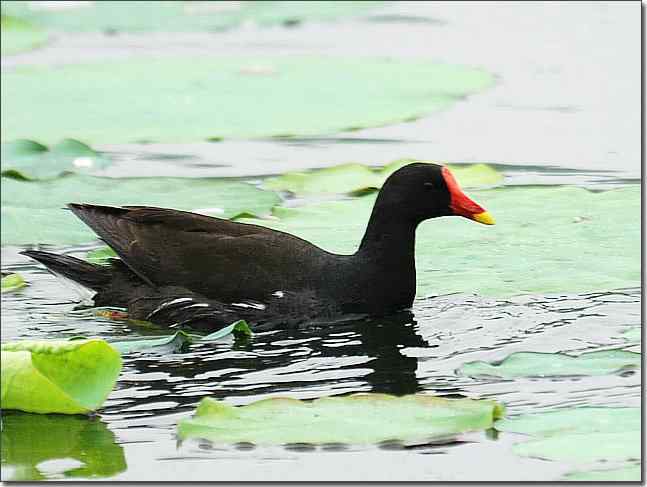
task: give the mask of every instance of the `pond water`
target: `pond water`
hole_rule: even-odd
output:
[[[638,281],[633,288],[599,289],[592,285],[588,292],[486,297],[468,293],[418,297],[412,309],[388,318],[257,333],[250,339],[191,345],[185,351],[168,354],[137,353],[126,356],[118,383],[97,417],[39,417],[16,412],[3,412],[2,479],[190,480],[305,481],[355,480],[518,481],[566,479],[578,473],[637,468],[640,457],[576,460],[517,455],[514,444],[529,440],[525,434],[492,430],[460,435],[450,441],[414,446],[392,445],[340,448],[220,446],[197,440],[178,441],[176,422],[190,416],[205,395],[239,405],[275,395],[306,399],[357,392],[422,393],[451,397],[490,398],[506,405],[508,417],[589,406],[641,407],[641,372],[631,369],[605,375],[504,378],[465,376],[458,370],[469,361],[497,362],[520,351],[573,354],[618,349],[640,352],[641,295]],[[24,64],[63,64],[84,59],[124,58],[131,54],[190,53],[333,55],[423,57],[486,67],[500,78],[495,88],[465,100],[450,109],[413,122],[316,138],[181,144],[107,144],[99,146],[117,162],[102,174],[113,177],[163,175],[189,177],[239,177],[254,183],[267,175],[352,161],[377,165],[404,157],[463,162],[491,162],[504,173],[507,185],[576,185],[599,191],[638,183],[640,177],[638,40],[639,30],[626,27],[639,20],[639,12],[621,5],[565,3],[556,11],[536,3],[493,4],[479,14],[471,4],[459,2],[417,6],[404,2],[388,8],[382,20],[345,20],[335,24],[307,23],[297,28],[244,28],[222,33],[216,42],[211,34],[149,35],[60,35],[52,46],[3,59],[3,71]],[[3,246],[1,270],[21,273],[30,286],[2,296],[2,341],[93,336],[111,339],[138,334],[159,335],[162,331],[99,317],[89,311],[75,311],[76,294],[40,267],[17,253],[23,248]],[[54,249],[81,256],[100,244],[91,241],[85,246]],[[598,80],[583,86],[580,79]],[[51,444],[68,445],[66,452]]]

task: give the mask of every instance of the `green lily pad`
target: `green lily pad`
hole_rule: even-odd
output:
[[[466,363],[458,371],[463,375],[473,377],[498,377],[505,378],[528,377],[590,376],[605,375],[640,368],[641,362],[641,354],[634,352],[619,350],[608,350],[585,353],[577,357],[561,353],[550,353],[520,352],[512,354],[499,363],[493,364],[480,361]]]
[[[632,466],[616,469],[575,472],[566,475],[564,478],[569,481],[592,482],[608,482],[612,481],[619,482],[639,482],[642,478],[641,466],[639,465]]]
[[[308,172],[290,172],[280,176],[267,179],[262,186],[268,189],[287,191],[299,194],[324,193],[365,193],[370,189],[377,189],[381,188],[387,177],[400,168],[414,162],[430,162],[406,159],[395,161],[380,169],[376,169],[360,164],[345,164]],[[472,165],[448,165],[461,186],[465,187],[492,186],[499,184],[503,181],[503,175],[487,164],[474,164]]]
[[[39,143],[29,140],[19,140],[8,143],[2,144],[2,162],[1,166],[2,176],[28,180],[54,178],[69,172],[88,172],[103,169],[110,164],[110,160],[79,141],[71,139],[66,139],[49,149]]]
[[[630,329],[626,331],[622,334],[623,338],[630,341],[641,341],[642,328],[639,326]]]
[[[103,478],[113,476],[126,470],[127,466],[123,449],[120,445],[116,444],[114,435],[103,422],[95,418],[86,418],[79,416],[49,415],[41,415],[22,413],[12,413],[2,415],[1,444],[1,460],[4,474],[5,466],[13,472],[4,481],[30,481],[45,480],[45,476],[39,469],[39,464],[51,460],[73,459],[81,463],[81,466],[67,467],[61,474],[68,479],[81,478]]]
[[[470,191],[469,195],[493,215],[498,224],[488,227],[460,217],[439,218],[423,223],[418,229],[416,239],[416,259],[418,294],[423,295],[469,292],[492,296],[504,296],[532,293],[575,292],[609,290],[640,285],[640,188],[636,185],[603,192],[593,192],[577,187],[508,187],[486,190]],[[326,202],[297,208],[275,207],[272,214],[279,220],[248,219],[240,221],[260,224],[295,234],[332,252],[351,253],[356,250],[365,230],[375,199],[374,194],[345,201]]]
[[[118,352],[105,341],[97,339],[66,341],[25,341],[5,343],[1,347],[1,385],[0,408],[5,409],[15,409],[28,412],[43,413],[82,414],[94,411],[101,406],[114,386],[121,369],[121,360]]]
[[[116,253],[111,248],[106,246],[88,252],[85,257],[85,260],[94,264],[98,264],[103,265],[107,264],[110,259],[118,257]]]
[[[33,138],[47,142],[73,136],[91,144],[150,141],[178,142],[227,137],[237,138],[334,133],[351,128],[380,126],[420,116],[447,107],[466,95],[478,92],[492,85],[494,77],[478,69],[419,61],[296,57],[268,58],[207,58],[143,59],[56,67],[20,67],[2,74],[1,118],[2,140]]]
[[[48,35],[41,29],[24,20],[3,14],[0,18],[0,51],[3,56],[33,49],[42,45],[47,41]]]
[[[22,181],[9,178],[1,178],[2,220],[2,245],[12,244],[16,245],[41,243],[64,244],[76,244],[94,241],[96,235],[72,214],[62,209],[69,202],[79,202],[112,205],[140,205],[157,206],[202,212],[207,211],[216,216],[226,218],[234,216],[244,211],[251,211],[257,214],[267,213],[280,199],[275,193],[261,190],[242,182],[212,179],[158,178],[136,178],[116,179],[79,175],[68,175],[54,180],[34,181]]]
[[[2,293],[14,291],[24,287],[26,283],[21,275],[16,273],[12,273],[2,277],[1,280],[1,291]]]
[[[208,397],[201,401],[194,417],[178,422],[178,433],[181,438],[202,438],[218,443],[249,442],[259,444],[309,443],[313,444],[332,443],[369,444],[393,440],[411,443],[449,436],[468,431],[486,429],[492,426],[493,421],[504,414],[504,408],[494,401],[463,399],[447,399],[424,395],[413,395],[398,397],[382,394],[355,394],[345,397],[325,397],[310,402],[289,398],[270,398],[244,406],[234,407]]]
[[[309,20],[332,20],[337,18],[362,14],[385,2],[376,1],[347,1],[343,2],[321,1],[295,1],[291,2],[273,1],[222,2],[212,1],[195,2],[177,1],[131,1],[125,10],[121,1],[102,1],[84,2],[64,8],[48,9],[38,5],[29,7],[29,2],[6,2],[8,12],[52,29],[76,32],[106,31],[111,32],[127,31],[134,32],[150,31],[171,32],[217,31],[235,27],[248,22],[253,22],[260,25],[293,24]]]
[[[135,339],[111,342],[110,344],[122,354],[143,351],[151,351],[165,354],[179,352],[183,350],[191,344],[215,342],[231,334],[238,337],[250,337],[252,333],[247,323],[243,319],[206,336],[187,333],[183,331],[179,331],[174,334],[160,337],[149,337],[145,339]]]
[[[641,408],[622,408],[582,407],[530,414],[503,419],[495,424],[496,430],[529,434],[536,438],[530,441],[517,443],[512,450],[519,455],[553,460],[586,462],[601,461],[618,461],[639,459],[641,455]]]

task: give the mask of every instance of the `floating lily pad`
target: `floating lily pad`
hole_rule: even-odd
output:
[[[92,144],[149,141],[179,142],[226,137],[258,137],[284,135],[309,135],[331,133],[350,128],[379,126],[423,115],[450,105],[468,94],[475,93],[492,85],[494,77],[478,69],[421,61],[295,57],[271,58],[207,58],[143,59],[56,67],[20,67],[2,74],[1,120],[2,140],[33,138],[48,142],[72,136]]]
[[[497,422],[495,426],[496,430],[529,434],[538,439],[516,444],[512,449],[519,455],[553,460],[586,462],[601,461],[617,461],[639,459],[641,455],[641,408],[619,408],[583,407],[523,415],[518,417],[507,418]]]
[[[54,178],[69,172],[91,172],[105,168],[110,164],[110,160],[79,141],[71,139],[66,139],[49,149],[39,143],[29,140],[19,140],[8,143],[2,144],[2,159],[1,170],[3,176],[29,180]]]
[[[359,164],[345,164],[308,172],[290,172],[280,176],[267,179],[262,186],[268,189],[288,191],[299,194],[320,193],[365,193],[370,189],[379,189],[389,175],[404,166],[414,162],[426,162],[409,159],[395,161],[382,168],[378,169]],[[487,164],[475,164],[471,165],[448,165],[462,187],[495,186],[503,181],[503,175]]]
[[[83,31],[87,32],[98,31],[115,32],[126,31],[133,32],[150,31],[173,32],[217,31],[235,27],[243,23],[252,22],[262,25],[273,25],[280,24],[291,25],[309,20],[332,20],[337,18],[362,14],[383,3],[378,1],[346,1],[342,2],[324,1],[256,1],[234,2],[206,1],[197,2],[177,1],[130,1],[126,10],[122,1],[101,0],[48,8],[35,2],[7,2],[6,11],[52,29],[74,32]]]
[[[16,273],[12,273],[2,277],[1,280],[1,291],[2,293],[14,291],[24,287],[26,283],[21,275]]]
[[[3,14],[0,18],[0,40],[1,52],[2,56],[32,49],[43,45],[47,40],[47,34],[39,28],[24,20]],[[5,6],[3,3],[3,10]]]
[[[280,199],[275,193],[261,190],[242,182],[212,179],[156,178],[136,178],[116,179],[77,175],[68,175],[54,180],[38,181],[23,181],[7,178],[1,179],[2,199],[2,244],[27,244],[46,243],[69,244],[91,242],[97,238],[92,231],[70,212],[62,209],[70,202],[79,202],[112,205],[140,205],[157,206],[187,210],[209,211],[215,216],[227,218],[247,210],[257,214],[266,214]]]
[[[179,331],[174,334],[160,337],[148,337],[144,339],[136,339],[111,342],[112,346],[119,351],[122,355],[134,352],[145,351],[151,351],[159,353],[173,353],[182,351],[191,344],[215,342],[231,334],[238,337],[249,337],[252,333],[247,323],[242,319],[232,324],[206,336],[197,335]]]
[[[73,459],[81,463],[81,466],[67,467],[60,473],[67,478],[103,478],[113,476],[126,470],[127,466],[123,449],[120,445],[116,444],[114,435],[103,422],[95,418],[85,418],[80,416],[48,415],[41,415],[22,413],[5,413],[2,417],[2,428],[0,434],[2,447],[1,452],[4,481],[30,481],[45,480],[46,476],[38,469],[41,463],[52,460]],[[4,478],[5,468],[11,472],[8,477]]]
[[[641,354],[634,352],[619,350],[589,352],[578,356],[573,356],[561,353],[550,353],[520,352],[512,354],[499,363],[492,364],[480,361],[466,363],[458,371],[463,375],[474,377],[498,377],[505,378],[528,377],[590,376],[605,375],[640,368],[641,362]]]
[[[632,466],[616,469],[575,472],[566,475],[564,479],[570,481],[591,482],[608,482],[612,481],[619,482],[638,482],[642,480],[641,466],[639,465]]]
[[[463,399],[446,399],[423,395],[413,395],[398,397],[382,394],[355,394],[345,397],[326,397],[309,402],[290,398],[270,398],[244,406],[235,407],[207,397],[201,401],[193,418],[181,421],[177,426],[180,438],[203,438],[218,443],[248,442],[262,444],[308,443],[312,444],[331,443],[368,444],[392,440],[398,440],[407,443],[424,442],[434,438],[445,437],[468,431],[490,428],[494,420],[504,415],[504,408],[494,401]]]
[[[40,413],[84,414],[94,411],[101,406],[114,386],[121,368],[121,360],[118,352],[105,341],[97,339],[67,341],[25,341],[5,343],[1,347],[1,408]]]
[[[578,187],[508,187],[467,192],[473,199],[487,209],[497,221],[496,226],[486,226],[458,217],[439,218],[423,223],[418,229],[416,239],[416,264],[419,295],[471,292],[482,295],[501,296],[531,293],[572,292],[606,290],[637,286],[640,282],[640,188],[635,185],[604,192],[592,192]],[[351,200],[328,202],[297,208],[276,207],[272,212],[279,220],[248,219],[240,221],[260,224],[295,234],[332,252],[351,253],[356,250],[365,230],[375,198],[374,194]]]

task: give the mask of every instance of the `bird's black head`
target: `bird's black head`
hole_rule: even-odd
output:
[[[380,192],[376,205],[386,212],[397,217],[417,223],[431,218],[454,215],[461,216],[489,225],[494,224],[494,220],[488,212],[465,195],[447,167],[431,163],[413,163],[405,166],[396,171],[387,179]]]

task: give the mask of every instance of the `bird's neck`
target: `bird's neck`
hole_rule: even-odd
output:
[[[381,266],[398,268],[400,272],[415,271],[415,234],[418,223],[404,218],[396,211],[380,205],[379,198],[373,209],[366,231],[356,255],[366,258]]]

